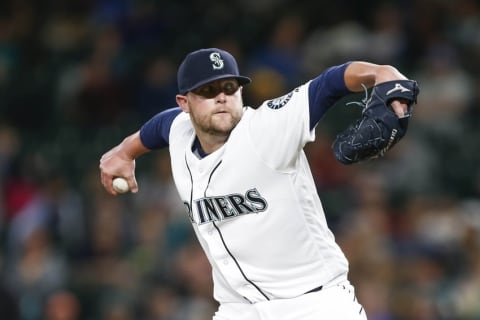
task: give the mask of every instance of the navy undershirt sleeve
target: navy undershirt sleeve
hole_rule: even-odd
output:
[[[310,120],[310,127],[311,131],[329,109],[332,106],[341,98],[346,95],[352,92],[346,87],[344,79],[344,71],[351,62],[346,63],[341,65],[330,67],[317,77],[311,81],[309,88],[309,98]]]
[[[169,145],[169,135],[171,126],[174,120],[178,114],[182,112],[180,108],[178,107],[168,109],[159,113],[154,116],[143,125],[140,130],[140,138],[144,146],[151,150],[155,149],[159,149],[165,147]]]

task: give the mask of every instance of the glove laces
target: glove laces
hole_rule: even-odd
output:
[[[364,90],[365,96],[361,101],[353,101],[346,103],[346,106],[348,106],[352,105],[360,107],[363,109],[365,109],[367,105],[368,99],[369,101],[368,89],[362,82],[361,86],[362,86]]]

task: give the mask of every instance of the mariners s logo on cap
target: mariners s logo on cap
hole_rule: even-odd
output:
[[[214,53],[210,54],[210,59],[213,63],[212,65],[213,69],[221,69],[224,67],[224,63],[222,59],[221,58],[220,53],[216,52],[212,52]]]
[[[231,78],[235,78],[240,85],[245,85],[251,82],[250,78],[240,75],[236,60],[229,52],[216,48],[209,48],[207,49],[202,49],[189,53],[180,65],[177,74],[177,81],[179,92],[180,94],[184,94],[210,82],[222,79]]]

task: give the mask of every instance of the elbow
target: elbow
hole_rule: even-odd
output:
[[[369,88],[379,83],[395,80],[406,79],[406,77],[399,72],[394,66],[388,65],[380,65],[361,61],[357,61],[350,64],[345,71],[345,82],[348,89],[354,92],[363,91],[363,86]]]
[[[375,79],[375,83],[373,84],[378,84],[383,82],[397,80],[403,80],[407,79],[403,74],[398,71],[398,69],[393,66],[389,65],[379,65],[377,69]]]

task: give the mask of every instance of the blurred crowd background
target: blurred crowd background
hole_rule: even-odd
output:
[[[418,81],[422,90],[406,137],[381,160],[345,167],[334,160],[330,146],[335,134],[359,116],[360,110],[341,101],[317,125],[317,140],[306,147],[328,221],[351,264],[350,278],[371,320],[480,319],[480,179],[478,142],[480,138],[480,2],[475,0],[334,1],[318,0],[189,0],[3,0],[0,7],[0,320],[209,320],[217,306],[211,297],[212,286],[209,266],[193,234],[171,180],[168,152],[152,152],[136,161],[140,193],[109,197],[100,185],[98,165],[101,155],[156,113],[175,105],[177,66],[188,52],[199,48],[217,46],[235,54],[242,72],[254,80],[244,91],[246,105],[257,106],[262,100],[282,95],[322,72],[326,67],[355,59],[397,66],[405,75]],[[362,93],[347,98],[361,100]]]

